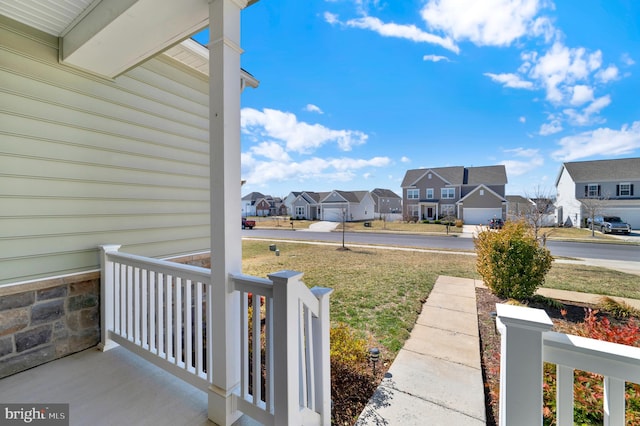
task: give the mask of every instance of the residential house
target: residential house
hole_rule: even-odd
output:
[[[304,191],[302,192],[291,192],[286,198],[284,203],[287,207],[287,210],[291,217],[295,219],[318,220],[320,217],[320,200],[325,197],[329,193],[321,193],[310,191]]]
[[[534,207],[534,203],[530,199],[520,195],[508,195],[504,198],[507,200],[507,205],[506,220],[516,220],[521,219],[529,212],[532,207]]]
[[[269,279],[242,276],[242,249],[238,210],[241,200],[240,151],[240,94],[246,86],[257,86],[257,80],[240,68],[240,13],[254,0],[128,0],[52,0],[0,2],[0,139],[0,183],[2,242],[0,246],[0,376],[8,375],[99,344],[104,351],[119,345],[206,393],[208,417],[217,424],[230,425],[244,413],[269,424],[303,424],[299,416],[321,417],[329,425],[328,364],[328,334],[328,308],[319,292],[314,296],[292,271],[272,274]],[[247,384],[247,330],[240,327],[250,321],[240,307],[252,291],[276,306],[266,323],[274,322],[266,348],[273,353],[265,370],[270,376],[263,404]],[[111,423],[164,422],[141,407],[121,413],[109,409]],[[210,50],[188,38],[209,25]],[[306,373],[315,387],[315,397],[305,394],[296,375]],[[327,332],[314,331],[313,342],[297,332],[320,321]],[[210,262],[211,270],[181,263]],[[298,313],[302,296],[309,312]],[[135,410],[146,417],[137,420],[130,417]],[[311,401],[314,407],[298,406],[298,401]],[[311,324],[300,326],[297,319],[306,317]],[[305,353],[314,355],[312,364],[305,361]],[[86,351],[68,360],[75,363]],[[260,366],[252,381],[260,380]]]
[[[273,208],[275,210],[272,196],[266,196],[259,199],[255,204],[255,215],[262,217],[270,216]]]
[[[640,158],[625,158],[621,159],[572,162],[565,162],[561,167],[556,180],[557,197],[556,202],[558,223],[567,226],[584,226],[587,214],[584,204],[592,200],[600,200],[600,214],[618,216],[628,223],[635,229],[640,229],[640,194],[638,188],[640,188]]]
[[[374,201],[369,191],[346,191],[334,190],[323,197],[320,201],[320,220],[337,222],[346,221],[358,221],[374,219],[375,215],[374,210]]]
[[[376,188],[370,192],[374,200],[374,211],[376,215],[393,214],[402,212],[402,198],[394,192],[388,189]]]
[[[259,192],[251,192],[241,198],[241,209],[242,217],[257,216],[257,203],[261,200],[265,199],[265,195]]]
[[[507,195],[507,220],[513,220],[526,219],[535,223],[540,227],[555,226],[557,223],[556,210],[553,199],[548,197],[528,198],[518,195]]]
[[[506,211],[505,186],[507,182],[506,169],[502,164],[493,166],[473,167],[456,166],[452,167],[429,168],[408,170],[401,185],[403,192],[403,214],[406,220],[420,220],[427,219],[431,220],[448,216],[463,220],[467,224],[485,224],[492,218],[496,217],[506,219]]]

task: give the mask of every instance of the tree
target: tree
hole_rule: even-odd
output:
[[[546,245],[547,236],[554,230],[552,229],[548,230],[548,232],[544,232],[540,235],[542,229],[545,225],[545,219],[555,210],[554,199],[549,191],[543,189],[537,185],[532,196],[526,193],[525,197],[531,201],[520,213],[522,216],[532,228],[536,241],[542,241],[543,245]]]
[[[579,200],[582,204],[582,209],[585,213],[587,220],[587,225],[591,222],[591,234],[593,238],[595,235],[595,228],[594,223],[595,217],[602,214],[607,204],[608,196],[607,194],[599,196],[587,197]]]

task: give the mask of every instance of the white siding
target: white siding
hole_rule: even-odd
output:
[[[576,190],[575,183],[563,165],[560,177],[556,186],[557,193],[556,206],[557,208],[562,207],[562,217],[563,225],[570,217],[573,227],[579,227],[582,219],[581,204],[576,198]]]
[[[0,223],[0,285],[98,268],[98,244],[121,243],[126,251],[151,256],[169,256],[209,249],[208,114],[208,84],[205,79],[162,58],[154,59],[112,81],[101,79],[58,64],[57,39],[31,30],[2,17],[0,27]]]

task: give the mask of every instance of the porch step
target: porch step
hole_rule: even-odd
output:
[[[389,369],[387,374],[357,421],[358,426],[387,424],[409,426],[415,425],[472,426],[486,425],[484,392],[481,365],[475,292],[476,280],[441,276],[436,282],[409,338]]]

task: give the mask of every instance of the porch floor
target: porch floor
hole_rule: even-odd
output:
[[[207,418],[207,394],[168,373],[121,347],[117,347],[104,353],[94,348],[80,352],[5,378],[0,379],[0,400],[4,403],[70,403],[70,425],[214,425]],[[244,416],[236,425],[256,424]]]

